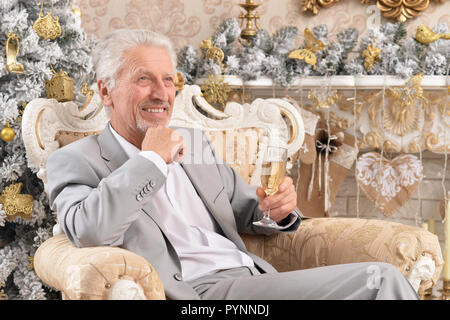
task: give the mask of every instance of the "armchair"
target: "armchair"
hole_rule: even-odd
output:
[[[296,233],[268,236],[242,235],[248,250],[262,257],[281,271],[311,268],[326,265],[371,261],[388,262],[399,268],[416,290],[424,290],[433,286],[439,277],[443,263],[442,255],[437,236],[419,228],[386,221],[346,218],[314,218],[304,220]],[[258,184],[261,165],[260,154],[269,140],[279,136],[288,144],[289,170],[303,143],[305,131],[301,115],[306,112],[281,99],[257,99],[250,104],[228,103],[223,112],[214,109],[203,99],[199,86],[186,86],[176,97],[171,126],[201,127],[211,139],[217,153],[251,184]],[[157,272],[148,261],[134,253],[117,247],[75,248],[56,225],[54,229],[54,236],[43,243],[36,252],[34,259],[34,269],[44,283],[62,292],[63,299],[165,299],[164,289]],[[101,132],[108,121],[108,117],[98,97],[94,96],[89,105],[81,110],[73,102],[59,103],[53,99],[35,99],[29,103],[23,115],[22,128],[24,143],[30,160],[39,168],[38,177],[47,185],[45,166],[48,156],[55,150],[82,137]]]

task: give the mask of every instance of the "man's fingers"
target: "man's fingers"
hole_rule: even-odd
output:
[[[295,203],[295,201],[297,196],[295,193],[291,193],[284,197],[280,200],[276,202],[271,203],[270,206],[271,210],[281,207],[289,203]]]
[[[290,186],[291,185],[293,185],[293,181],[291,177],[287,176],[285,176],[282,181],[280,185],[279,186],[279,191],[282,192],[286,190],[286,188]]]
[[[266,195],[263,188],[262,187],[258,187],[256,191],[256,196],[257,194],[259,204],[258,208],[262,211],[264,211],[264,210],[261,204],[263,200],[266,196]]]
[[[296,194],[295,189],[295,188],[292,184],[286,188],[284,191],[280,192],[280,190],[275,194],[271,196],[264,199],[263,204],[264,207],[272,207],[275,203],[279,202],[285,198],[290,194]]]
[[[186,146],[186,144],[184,140],[182,141],[182,145],[179,151],[179,156],[182,157],[183,157],[185,152]]]
[[[263,211],[267,210],[269,208],[272,210],[281,208],[288,205],[295,207],[296,206],[297,194],[294,187],[292,178],[286,175],[279,187],[277,193],[271,196],[266,196],[263,187],[257,187],[256,193],[258,197],[259,203],[259,209]]]
[[[153,151],[159,154],[163,158],[166,163],[170,163],[174,161],[178,161],[182,159],[185,153],[185,143],[181,135],[175,130],[162,126],[156,127],[149,127],[147,131],[143,141],[141,145],[141,150]]]
[[[277,195],[286,191],[286,188],[288,188],[291,186],[293,186],[293,181],[291,177],[287,176],[285,176],[281,183],[280,183],[277,194],[273,195],[270,197],[267,198],[272,198]],[[261,197],[266,197],[264,190],[262,187],[257,188],[260,189]],[[279,196],[279,197],[283,197],[283,195]],[[257,189],[257,193],[258,195],[258,191]]]
[[[258,187],[256,191],[257,196],[260,198],[265,198],[266,196],[266,195],[263,188],[262,187]]]
[[[178,148],[174,155],[174,161],[179,162],[181,161],[184,156],[185,151],[185,145],[183,142]]]
[[[288,212],[289,213],[292,212],[296,207],[297,206],[291,203],[286,203],[288,204],[285,204],[280,207],[274,209],[270,209],[270,214],[271,216],[274,220],[279,222],[280,221],[286,217]]]

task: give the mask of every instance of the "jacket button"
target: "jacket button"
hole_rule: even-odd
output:
[[[174,277],[177,281],[181,281],[182,279],[182,275],[180,273],[176,273],[173,275]]]

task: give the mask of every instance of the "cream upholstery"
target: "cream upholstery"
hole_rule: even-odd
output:
[[[142,289],[147,299],[165,299],[163,287],[158,275],[151,265],[142,257],[127,250],[116,247],[75,248],[64,234],[59,234],[43,243],[35,255],[34,266],[38,276],[53,287],[63,291],[66,299],[108,299],[110,293],[121,280],[131,280]],[[135,297],[135,292],[129,292],[131,298]]]
[[[442,269],[443,261],[437,237],[422,229],[385,221],[343,218],[316,218],[304,220],[298,231],[292,234],[283,234],[272,236],[242,236],[248,249],[267,260],[280,271],[302,269],[325,265],[367,261],[388,262],[398,267],[417,289],[424,290],[435,284]],[[288,143],[290,159],[295,158],[303,142],[304,132],[301,112],[306,112],[281,99],[257,99],[251,104],[228,103],[223,113],[215,110],[204,101],[197,86],[187,86],[176,98],[172,126],[199,126],[209,135],[217,152],[251,184],[259,184],[260,152],[271,138],[280,137]],[[106,299],[111,298],[134,299],[161,299],[165,298],[163,287],[156,272],[148,261],[124,249],[108,247],[75,248],[62,233],[48,240],[39,247],[34,258],[35,271],[46,284],[62,292],[64,299]],[[97,97],[84,111],[80,112],[72,101],[62,104],[54,100],[36,99],[28,104],[23,117],[23,129],[24,141],[30,161],[39,168],[39,177],[46,183],[45,163],[50,153],[62,146],[86,135],[99,133],[104,127],[108,119]],[[429,272],[422,272],[424,264]]]
[[[410,281],[416,289],[422,291],[433,286],[437,281],[443,266],[442,255],[436,235],[419,228],[392,222],[352,218],[316,218],[303,221],[298,231],[290,235],[277,235],[260,239],[256,236],[245,236],[245,242],[249,250],[267,260],[279,271],[287,271],[347,263],[376,261],[389,263],[397,266]],[[427,264],[426,269],[431,270],[431,274],[422,270],[423,264]],[[427,278],[422,279],[425,273]],[[435,263],[429,263],[430,259]]]

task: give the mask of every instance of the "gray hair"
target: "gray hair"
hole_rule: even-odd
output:
[[[149,30],[141,29],[119,29],[112,32],[99,41],[92,53],[92,59],[96,73],[97,79],[103,79],[106,85],[110,90],[114,88],[117,74],[121,67],[124,61],[124,52],[142,45],[162,47],[166,49],[172,61],[175,70],[176,68],[176,55],[171,40],[165,36]]]

